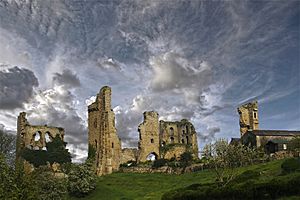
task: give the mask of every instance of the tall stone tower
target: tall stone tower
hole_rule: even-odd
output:
[[[243,105],[242,105],[237,109],[240,117],[239,123],[240,125],[240,133],[242,137],[248,130],[257,130],[259,129],[258,112],[258,102],[256,101],[252,101],[254,102],[247,103]]]
[[[139,149],[140,153],[139,157],[139,161],[144,162],[146,161],[149,154],[155,155],[156,159],[158,159],[160,154],[159,149],[160,145],[159,136],[159,128],[158,113],[153,111],[148,111],[143,113],[144,117],[144,121],[140,124],[138,128],[140,140],[139,143]]]
[[[107,86],[104,86],[97,95],[96,101],[88,106],[88,130],[89,150],[90,153],[93,148],[95,151],[95,164],[97,175],[102,175],[109,174],[119,169],[121,152],[121,143],[119,138],[116,132],[115,123],[115,115],[111,107],[111,88]]]

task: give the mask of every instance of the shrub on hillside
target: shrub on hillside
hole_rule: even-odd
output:
[[[166,165],[167,161],[168,160],[161,158],[163,159],[158,159],[153,162],[152,167],[154,168],[158,168],[163,166]]]
[[[183,167],[186,167],[190,165],[193,159],[193,157],[191,153],[192,152],[185,152],[181,154],[180,157],[180,162]]]
[[[47,167],[39,167],[39,168],[34,171],[33,170],[32,176],[35,181],[36,184],[39,189],[38,191],[39,195],[38,199],[43,200],[53,200],[53,199],[57,200],[61,200],[66,199],[67,190],[66,183],[66,179],[61,177],[59,178],[54,176],[53,172]]]
[[[192,187],[183,188],[171,191],[166,193],[162,196],[162,200],[195,200],[202,199],[200,200],[223,199],[228,199],[232,200],[237,199],[276,199],[285,196],[295,195],[299,195],[300,193],[299,187],[300,183],[300,174],[291,176],[283,177],[278,177],[273,179],[268,182],[256,182],[252,179],[245,182],[226,186],[221,188],[217,187],[216,188],[216,184],[206,185],[196,185]]]
[[[92,168],[89,163],[85,163],[83,164],[79,164],[75,165],[75,163],[71,168],[70,172],[68,175],[68,190],[70,195],[72,196],[79,197],[83,197],[87,195],[94,190],[95,190],[96,186],[96,176],[93,169]]]
[[[283,172],[288,173],[294,172],[298,170],[300,171],[300,158],[292,158],[285,160],[281,165],[281,167],[283,171]]]

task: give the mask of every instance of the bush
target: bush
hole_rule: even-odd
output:
[[[276,199],[284,196],[299,195],[300,193],[299,187],[300,183],[300,174],[292,174],[286,177],[278,177],[271,180],[269,182],[257,183],[252,179],[242,183],[232,185],[228,185],[225,187],[220,188],[216,187],[216,184],[199,185],[194,185],[181,189],[179,189],[165,193],[162,197],[162,200],[173,200],[177,199],[184,200],[182,199],[191,200],[195,200],[202,199],[200,200],[223,199],[228,199],[232,200],[237,199]],[[249,172],[250,175],[253,172]]]
[[[167,160],[166,160],[162,158],[163,159],[158,159],[154,161],[152,167],[154,168],[158,168],[164,166],[167,162]]]
[[[74,164],[71,169],[69,174],[68,175],[68,190],[71,196],[79,197],[83,197],[87,195],[94,190],[95,190],[96,186],[96,176],[90,165],[87,163],[83,164],[74,165],[76,164]]]
[[[62,141],[58,135],[53,139],[52,143],[51,141],[46,144],[47,151],[41,150],[34,150],[26,148],[22,150],[21,155],[25,160],[34,165],[34,167],[37,167],[45,165],[46,165],[48,161],[50,164],[57,163],[61,164],[66,163],[71,163],[71,156],[68,150],[68,149],[65,148],[67,143]]]
[[[34,171],[32,175],[34,180],[35,180],[36,184],[39,189],[39,195],[38,199],[43,200],[53,200],[53,199],[57,200],[61,200],[66,199],[67,189],[66,184],[66,180],[65,178],[61,178],[55,177],[51,170],[49,168],[45,167],[40,167]]]
[[[193,159],[193,157],[191,153],[192,152],[185,152],[181,154],[180,157],[180,162],[183,167],[186,167],[190,165]]]
[[[300,159],[298,158],[292,158],[285,160],[281,165],[281,167],[283,171],[283,172],[288,173],[294,172],[298,170],[300,170]]]

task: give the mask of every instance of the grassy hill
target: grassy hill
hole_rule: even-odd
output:
[[[193,184],[200,184],[213,183],[215,179],[214,171],[208,170],[198,172],[179,175],[155,174],[145,174],[123,173],[114,173],[110,175],[99,177],[96,190],[88,196],[81,199],[88,200],[117,200],[143,199],[154,200],[161,199],[162,195],[168,191],[189,186]],[[285,177],[281,175],[281,166],[282,160],[277,160],[277,161],[240,168],[237,171],[238,175],[248,170],[252,170],[261,174],[255,181],[260,182],[264,182],[278,176]],[[300,199],[300,198],[296,197],[284,199]],[[300,187],[299,185],[294,187]]]

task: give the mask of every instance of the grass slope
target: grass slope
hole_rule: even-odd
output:
[[[188,186],[193,184],[200,183],[209,183],[214,182],[215,178],[214,173],[210,170],[204,170],[199,172],[179,175],[155,174],[145,174],[123,173],[114,173],[110,175],[99,177],[97,184],[97,189],[92,193],[88,196],[81,199],[88,200],[127,200],[134,199],[139,200],[143,199],[150,200],[156,200],[161,199],[161,196],[166,192],[171,190]],[[281,160],[277,160],[272,162],[256,165],[240,168],[236,171],[239,174],[247,170],[253,170],[263,174],[257,181],[264,182],[271,179],[275,176],[280,175],[281,171],[280,166],[282,162]],[[77,198],[71,198],[75,200]]]

